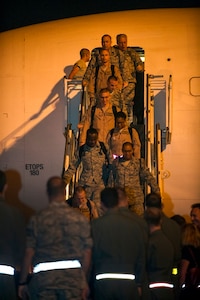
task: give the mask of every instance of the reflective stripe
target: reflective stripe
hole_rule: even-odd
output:
[[[175,286],[172,284],[161,282],[157,282],[159,283],[153,283],[149,285],[149,288],[154,288],[163,287],[172,288]]]
[[[186,286],[185,282],[184,285],[183,283],[181,287],[183,290]],[[200,284],[199,283],[196,287],[196,288],[200,288]]]
[[[117,273],[104,273],[96,275],[96,280],[107,279],[124,279],[133,280],[135,279],[135,275],[131,274]]]
[[[172,271],[172,275],[177,275],[178,273],[178,269],[177,268],[173,268]]]
[[[33,273],[37,273],[43,271],[53,270],[58,269],[78,268],[81,268],[81,265],[79,261],[77,260],[69,260],[65,261],[61,261],[51,262],[40,263],[36,265],[33,269]]]
[[[6,265],[0,265],[0,274],[13,275],[14,275],[14,268],[10,266]]]

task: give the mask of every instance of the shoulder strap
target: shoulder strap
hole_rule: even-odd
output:
[[[112,76],[116,75],[115,74],[115,66],[113,65],[111,65],[111,68]]]
[[[107,150],[104,143],[100,141],[99,141],[101,149],[103,152],[105,156],[107,163],[109,163],[109,158],[108,157]]]
[[[90,128],[93,128],[93,124],[95,111],[96,109],[96,105],[94,105],[93,107],[92,105],[91,112],[91,119]]]
[[[113,104],[112,109],[114,116],[116,116],[117,110],[116,106],[114,105]]]
[[[90,214],[90,221],[92,218],[92,209],[91,205],[90,200],[87,200],[87,206],[89,210]]]
[[[97,91],[97,80],[99,69],[99,65],[97,65],[95,71],[95,86],[94,84],[95,90],[95,95]]]
[[[114,132],[114,128],[110,130],[110,135],[112,139],[112,137]]]
[[[131,137],[131,141],[132,139],[133,134],[132,127],[128,127],[129,133]]]
[[[79,149],[79,159],[83,158],[82,157],[82,156],[84,149],[84,145],[81,145]]]

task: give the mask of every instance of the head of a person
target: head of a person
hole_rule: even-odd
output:
[[[100,59],[103,64],[105,64],[109,62],[110,60],[110,56],[109,51],[110,50],[101,48],[99,52],[100,54]]]
[[[98,139],[98,131],[94,128],[90,128],[87,130],[86,137],[86,144],[90,147],[92,148],[96,146]]]
[[[99,103],[101,107],[105,107],[106,106],[110,103],[111,97],[110,92],[108,88],[104,88],[100,90],[99,95]]]
[[[145,198],[145,207],[148,208],[153,208],[151,207],[155,208],[153,207],[160,209],[162,209],[162,203],[161,196],[159,194],[155,193],[152,192],[152,193],[147,194]]]
[[[127,161],[132,159],[134,151],[133,144],[129,142],[125,142],[122,147],[122,151],[124,160],[126,160]]]
[[[51,201],[60,202],[65,201],[65,187],[66,187],[65,183],[62,178],[59,177],[59,176],[55,176],[50,178],[49,179],[47,182],[47,194],[51,203]]]
[[[73,206],[78,207],[82,205],[87,203],[87,199],[86,192],[84,188],[85,187],[79,186],[77,186],[74,191]]]
[[[191,206],[191,210],[190,215],[192,223],[194,223],[198,228],[200,231],[200,203],[196,203]]]
[[[119,130],[125,127],[126,125],[126,114],[124,112],[120,111],[116,113],[115,118],[115,124],[116,128],[120,129]]]
[[[186,223],[186,221],[184,217],[178,214],[176,214],[172,216],[171,219],[177,223],[180,227],[184,226]]]
[[[0,194],[3,194],[7,185],[7,181],[5,172],[1,170],[0,171]]]
[[[80,51],[80,57],[82,58],[86,58],[86,62],[88,62],[90,59],[90,50],[86,48],[82,48]]]
[[[118,46],[121,51],[123,51],[127,50],[127,35],[125,34],[118,34],[116,38],[116,41]]]
[[[190,223],[188,223],[184,225],[182,229],[182,246],[194,246],[195,248],[200,247],[200,232],[195,225],[196,224]]]
[[[107,187],[101,191],[101,202],[106,209],[109,209],[114,208],[118,206],[118,193],[116,189],[117,188]]]
[[[126,193],[124,188],[118,187],[116,187],[116,188],[118,195],[118,207],[127,207],[127,209],[129,205],[128,204],[128,197]]]
[[[160,226],[161,224],[161,218],[162,216],[161,209],[160,209],[156,207],[147,207],[147,208],[144,213],[144,218],[149,226]]]
[[[107,86],[110,92],[112,92],[117,89],[118,89],[118,78],[116,76],[113,75],[109,76],[109,77],[107,81]]]
[[[105,49],[110,49],[111,48],[112,40],[110,35],[106,34],[104,34],[101,39],[102,48]]]

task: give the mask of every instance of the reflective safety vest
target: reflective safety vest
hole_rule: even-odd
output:
[[[14,275],[14,273],[15,269],[13,267],[6,265],[0,265],[0,274],[10,275]]]
[[[151,289],[156,288],[174,288],[174,285],[170,283],[162,282],[155,282],[157,283],[153,283],[149,284],[149,288]]]
[[[79,261],[77,260],[65,260],[67,261],[62,261],[50,262],[40,263],[36,265],[33,269],[33,273],[37,273],[43,271],[53,270],[60,269],[66,269],[81,268],[81,265]]]
[[[96,280],[107,279],[122,279],[133,280],[135,279],[135,275],[133,274],[116,273],[115,273],[104,273],[96,275]]]

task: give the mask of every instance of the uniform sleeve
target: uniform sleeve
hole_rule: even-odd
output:
[[[97,65],[98,51],[96,50],[95,49],[90,60],[87,67],[86,71],[84,75],[83,80],[86,80],[88,83],[90,80],[90,76],[91,78],[92,71],[95,67]]]
[[[140,178],[148,184],[151,188],[152,192],[159,193],[160,193],[160,190],[157,184],[155,179],[148,169],[145,165],[144,159],[140,159],[141,164],[140,167]]]
[[[76,172],[78,165],[79,167],[80,161],[79,159],[75,159],[71,161],[68,168],[64,173],[63,178],[66,184],[69,184],[73,176]]]
[[[31,248],[35,250],[36,246],[37,229],[37,217],[35,214],[30,220],[27,226],[26,233],[26,248]]]
[[[135,67],[137,72],[143,72],[144,70],[144,65],[138,53],[136,51],[135,53]]]
[[[85,118],[83,123],[83,127],[80,134],[79,145],[80,146],[86,143],[86,134],[88,129],[89,129],[91,122],[91,109],[88,109],[87,114],[86,112]]]
[[[132,140],[134,147],[134,155],[136,158],[140,158],[141,156],[141,144],[140,139],[138,133],[136,129],[132,128]]]
[[[120,70],[119,69],[117,66],[114,66],[115,72],[114,72],[116,77],[118,78],[118,88],[121,90],[122,89],[123,81]]]
[[[94,66],[93,69],[92,68],[91,73],[88,86],[88,93],[90,98],[95,98],[95,80],[96,82],[95,76],[95,72],[96,68]]]

